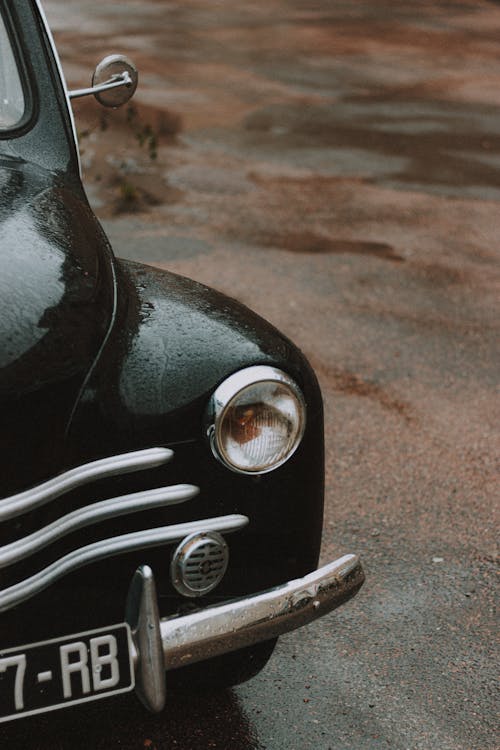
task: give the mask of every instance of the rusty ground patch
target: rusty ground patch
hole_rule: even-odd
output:
[[[314,359],[312,363],[317,373],[321,374],[332,385],[333,389],[341,393],[358,397],[371,399],[379,404],[384,408],[396,413],[402,417],[407,422],[414,420],[410,404],[406,403],[402,400],[393,396],[385,389],[377,383],[368,380],[355,373],[351,372],[327,365]]]
[[[256,235],[253,239],[255,244],[289,251],[294,253],[317,254],[354,254],[371,256],[388,260],[399,261],[405,260],[393,248],[386,243],[336,239],[323,235],[310,232],[295,233],[291,232],[271,233]]]

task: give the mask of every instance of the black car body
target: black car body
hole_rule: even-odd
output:
[[[237,598],[251,604],[261,592],[312,573],[316,568],[321,540],[324,472],[322,399],[316,379],[304,356],[286,337],[241,304],[189,279],[116,258],[89,205],[80,180],[78,156],[68,96],[41,8],[35,0],[0,1],[0,16],[16,61],[23,102],[18,114],[0,128],[0,497],[0,679],[10,702],[15,673],[8,656],[22,646],[122,622],[127,594],[136,568],[143,571],[141,590],[153,584],[149,572],[154,570],[157,593],[142,607],[129,599],[129,621],[133,634],[134,668],[138,674],[141,612],[156,610],[155,624],[201,611],[218,612],[218,607]],[[282,373],[295,384],[307,412],[301,440],[291,456],[273,470],[246,472],[231,470],[212,450],[210,403],[216,390],[235,374]],[[211,530],[222,533],[228,547],[227,570],[212,590],[200,597],[188,595],[172,582],[171,559],[180,537]],[[301,622],[277,630],[264,627],[258,633],[220,647],[201,649],[194,662],[244,647],[249,660],[277,635]],[[353,595],[363,581],[359,562],[351,555],[335,585],[325,612]],[[48,709],[32,697],[1,710],[8,716]],[[149,503],[162,488],[180,487],[175,504]],[[180,528],[176,539],[154,537],[149,530]],[[115,498],[114,509],[91,516],[100,503]],[[140,687],[144,703],[159,708],[162,700],[143,698],[149,687]],[[140,532],[132,544],[115,542]],[[27,692],[42,690],[34,678]],[[239,679],[248,676],[241,657]],[[151,673],[137,680],[152,682]],[[188,657],[173,666],[191,663]]]

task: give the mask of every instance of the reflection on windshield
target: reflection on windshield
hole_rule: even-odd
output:
[[[19,123],[23,116],[25,108],[24,96],[20,78],[10,41],[2,16],[0,15],[0,131],[13,127]]]

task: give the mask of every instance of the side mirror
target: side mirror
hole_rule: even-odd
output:
[[[124,55],[114,54],[106,57],[98,64],[93,75],[91,88],[69,91],[69,99],[82,97],[90,94],[94,95],[98,102],[104,106],[116,108],[121,106],[128,102],[135,92],[138,82],[138,72],[133,62]]]

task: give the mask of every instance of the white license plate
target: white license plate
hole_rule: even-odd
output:
[[[121,624],[106,628],[0,651],[0,722],[38,713],[49,711],[84,702],[91,701],[132,690],[135,683],[133,665],[131,659],[131,637],[129,625]]]

